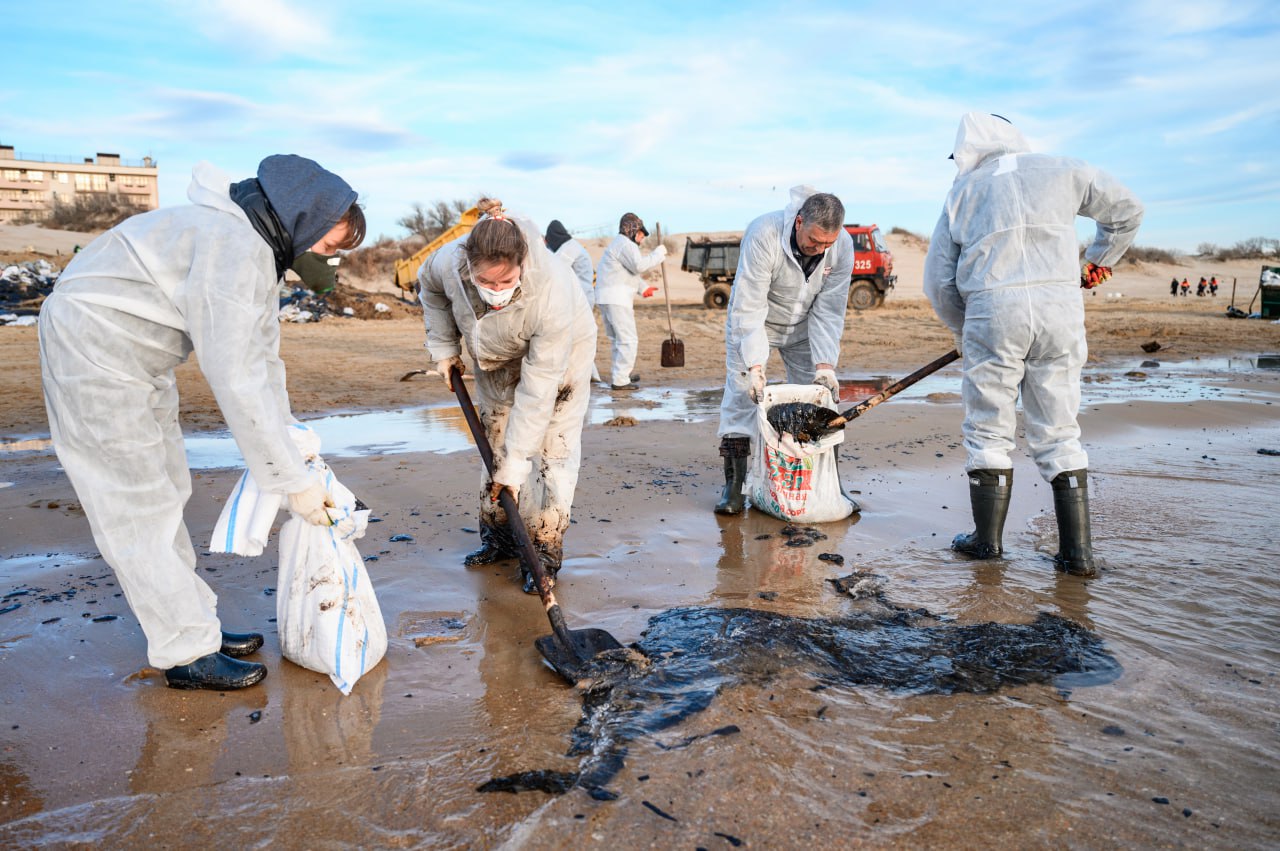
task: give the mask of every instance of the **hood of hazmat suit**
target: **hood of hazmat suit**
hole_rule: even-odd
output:
[[[1060,285],[1075,290],[1079,285],[1080,266],[1074,219],[1083,216],[1097,221],[1096,235],[1084,258],[1098,265],[1114,266],[1134,240],[1144,209],[1134,194],[1108,174],[1080,160],[1028,152],[1027,142],[1018,130],[1002,118],[972,111],[961,118],[953,152],[958,172],[930,242],[924,270],[924,291],[945,323],[957,333],[963,324],[965,300],[974,292],[1013,286]]]
[[[272,155],[260,162],[257,178],[272,207],[292,238],[294,260],[314,246],[342,217],[357,199],[357,194],[343,179],[328,171],[312,160],[296,155]]]
[[[558,220],[552,220],[548,226],[545,238],[547,248],[554,253],[566,242],[570,240],[571,236],[562,223]]]
[[[838,239],[825,253],[822,261],[807,278],[790,250],[796,215],[806,199],[817,192],[812,186],[792,187],[790,202],[784,210],[767,213],[750,222],[744,235],[726,317],[726,341],[731,362],[746,367],[766,363],[770,348],[809,339],[813,363],[838,364],[854,258],[854,243],[841,226]]]
[[[562,383],[571,367],[570,356],[576,342],[595,339],[596,327],[590,309],[570,268],[546,249],[537,225],[523,216],[508,214],[507,219],[522,229],[529,253],[522,267],[519,295],[499,310],[490,309],[479,296],[469,276],[464,248],[468,236],[452,241],[434,253],[419,269],[419,297],[423,306],[427,349],[435,361],[460,355],[463,341],[479,371],[490,372],[518,364],[518,377],[502,450],[504,455],[494,479],[505,482],[523,482],[531,471],[531,458],[541,447]],[[485,399],[486,385],[477,378],[481,406],[494,400]]]

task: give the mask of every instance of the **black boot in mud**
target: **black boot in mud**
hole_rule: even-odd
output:
[[[192,690],[197,689],[224,691],[249,687],[261,681],[267,674],[267,668],[259,663],[241,661],[221,653],[213,653],[199,658],[188,664],[167,669],[165,673],[166,684],[171,688]]]
[[[516,557],[517,553],[515,548],[510,542],[506,541],[498,529],[482,519],[480,526],[481,547],[464,557],[464,565],[469,567],[486,565]]]
[[[714,508],[715,513],[723,515],[739,515],[745,510],[745,497],[743,487],[746,477],[747,462],[750,449],[750,439],[742,437],[722,437],[719,453],[724,459],[725,484],[720,502]]]
[[[237,658],[250,655],[260,649],[264,643],[264,635],[257,633],[234,633],[223,631],[221,635],[221,643],[220,652],[224,655]]]
[[[1012,469],[1004,470],[977,470],[969,472],[970,497],[975,526],[974,532],[956,536],[951,545],[953,550],[977,559],[997,558],[1003,556],[1002,539],[1003,529],[1011,497]]]
[[[1059,550],[1053,559],[1057,568],[1069,574],[1085,577],[1097,576],[1097,570],[1092,554],[1087,482],[1087,469],[1062,472],[1051,481],[1059,536]]]

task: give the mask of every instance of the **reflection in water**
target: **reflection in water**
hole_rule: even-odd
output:
[[[622,767],[628,742],[668,729],[707,708],[718,693],[727,688],[762,685],[784,677],[807,677],[813,690],[836,686],[877,686],[899,693],[920,694],[989,693],[1005,687],[1070,679],[1071,685],[1096,685],[1117,679],[1121,668],[1099,638],[1072,621],[1042,612],[1031,624],[946,624],[922,609],[906,610],[880,600],[856,612],[839,617],[806,619],[760,610],[699,607],[673,609],[654,616],[636,646],[648,659],[645,663],[626,665],[603,660],[596,678],[583,681],[583,716],[574,731],[571,754],[583,757],[576,783],[601,800],[616,797],[605,788]],[[497,778],[487,789],[509,789],[514,778]],[[516,786],[530,777],[526,773],[515,777]]]

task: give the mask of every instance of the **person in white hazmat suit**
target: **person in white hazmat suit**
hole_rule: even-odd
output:
[[[643,255],[638,247],[649,234],[641,219],[635,213],[626,213],[620,218],[619,233],[606,248],[597,266],[596,304],[602,316],[604,328],[612,347],[610,387],[616,391],[631,390],[641,377],[633,371],[638,349],[638,339],[634,316],[634,298],[637,293],[643,298],[651,298],[658,289],[645,281],[642,274],[662,263],[667,253],[665,246],[660,245],[652,252]]]
[[[581,287],[589,307],[595,305],[595,271],[590,257],[584,246],[572,237],[562,223],[558,220],[552,220],[548,225],[544,238],[545,244],[554,255],[570,265]],[[593,361],[591,373],[592,381],[597,382],[602,380]]]
[[[827,387],[838,400],[839,388],[836,373],[855,252],[853,240],[843,228],[844,206],[836,196],[805,186],[793,187],[787,208],[760,216],[748,225],[741,244],[739,260],[727,308],[725,331],[727,373],[718,432],[726,483],[715,513],[726,515],[740,514],[746,505],[743,490],[756,418],[755,407],[766,384],[765,367],[771,350],[778,350],[789,383],[816,383]]]
[[[585,298],[569,267],[549,253],[535,224],[524,217],[506,215],[497,200],[483,199],[478,206],[486,214],[469,234],[442,247],[419,270],[420,300],[423,305],[427,350],[451,390],[451,369],[465,369],[461,356],[463,341],[476,368],[475,383],[479,416],[494,453],[494,474],[484,476],[479,519],[481,546],[464,559],[468,566],[488,564],[520,554],[497,497],[503,487],[513,493],[543,564],[553,581],[560,567],[581,460],[581,434],[590,398],[590,374],[596,346],[596,326]],[[523,586],[526,593],[538,593],[531,574],[521,565]]]
[[[1116,179],[1080,160],[1032,153],[1021,133],[1002,116],[973,112],[962,116],[952,155],[958,172],[930,242],[924,270],[924,290],[942,321],[952,330],[963,357],[964,442],[975,531],[955,538],[952,548],[979,559],[1002,556],[1002,533],[1011,495],[1016,402],[1021,395],[1027,445],[1042,477],[1051,483],[1059,535],[1058,569],[1082,576],[1095,575],[1088,510],[1087,455],[1079,440],[1080,374],[1087,352],[1081,290],[1103,281],[1133,241],[1143,216],[1143,204]],[[1082,215],[1097,222],[1096,237],[1086,250],[1083,273],[1079,262],[1075,218]]]
[[[150,665],[163,670],[169,687],[225,690],[253,685],[267,673],[264,665],[239,659],[263,645],[260,633],[224,633],[216,613],[216,595],[195,572],[196,559],[182,513],[192,489],[181,432],[174,369],[194,353],[250,471],[263,489],[288,495],[291,509],[312,523],[329,525],[324,484],[312,478],[287,429],[293,423],[279,351],[278,287],[286,268],[294,267],[309,285],[315,270],[323,272],[338,249],[355,248],[364,237],[364,218],[349,184],[312,161],[292,154],[264,158],[255,177],[237,183],[207,162],[196,165],[188,192],[189,204],[135,215],[98,237],[70,262],[39,314],[39,335],[43,384],[54,448],[80,500],[101,554],[114,571],[146,637]]]

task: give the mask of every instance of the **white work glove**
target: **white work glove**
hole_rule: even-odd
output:
[[[839,384],[833,369],[824,369],[817,370],[812,383],[818,385],[825,387],[829,390],[834,400],[839,400],[840,392]]]
[[[750,368],[748,376],[749,378],[749,394],[751,401],[757,404],[761,401],[766,381],[763,366],[756,365]]]
[[[460,375],[465,373],[465,364],[459,356],[452,356],[436,362],[435,369],[438,374],[443,378],[449,390],[454,391],[451,375],[451,371],[455,365],[458,369]]]
[[[660,244],[655,248],[653,253],[658,255],[661,258],[665,258],[668,253],[666,246],[662,244]]]
[[[289,506],[292,512],[300,516],[308,523],[319,526],[331,526],[333,521],[325,507],[334,505],[324,485],[318,481],[313,481],[305,490],[290,494],[288,498]]]

